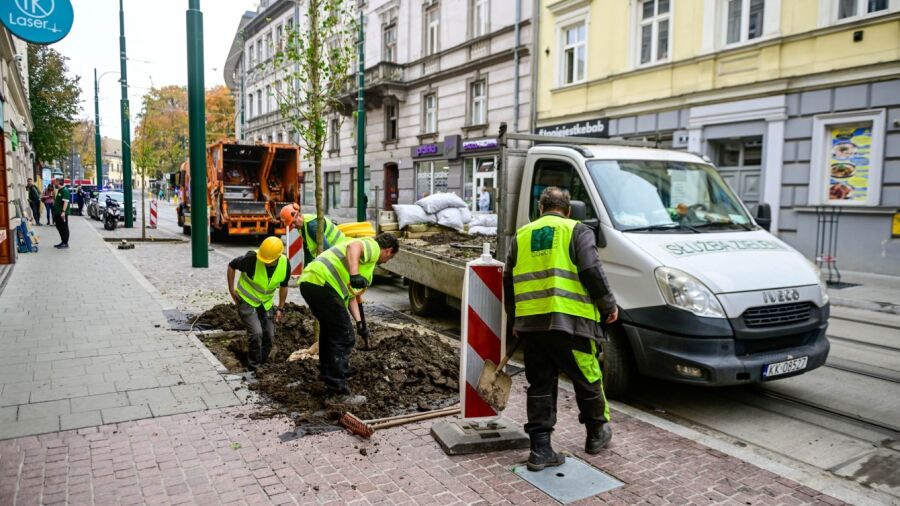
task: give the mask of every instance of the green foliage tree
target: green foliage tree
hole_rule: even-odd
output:
[[[79,108],[80,93],[79,76],[70,76],[67,64],[68,59],[49,46],[28,44],[29,91],[34,129],[31,136],[37,159],[44,162],[57,161],[70,154],[73,131],[77,122],[76,118]]]

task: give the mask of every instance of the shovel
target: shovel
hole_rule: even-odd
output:
[[[504,410],[507,404],[511,388],[512,377],[503,370],[509,360],[515,352],[521,340],[519,338],[512,350],[497,365],[490,360],[485,360],[484,365],[479,378],[476,390],[480,397],[496,411],[500,412]]]

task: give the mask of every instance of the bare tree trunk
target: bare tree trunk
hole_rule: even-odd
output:
[[[145,184],[145,178],[144,171],[141,171],[141,220],[142,240],[146,240],[145,204],[145,197],[146,193]]]

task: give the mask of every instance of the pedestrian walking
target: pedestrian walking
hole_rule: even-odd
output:
[[[245,255],[235,258],[229,262],[227,272],[228,289],[231,297],[237,306],[238,312],[247,330],[248,346],[248,369],[255,373],[259,367],[265,364],[273,346],[275,329],[274,324],[282,319],[288,291],[289,271],[287,258],[283,254],[283,244],[280,238],[268,236],[257,251],[248,251]],[[236,286],[234,281],[236,270],[242,272]],[[278,305],[274,308],[274,297],[278,291]]]
[[[45,209],[47,217],[47,225],[56,224],[53,220],[53,206],[55,198],[55,195],[53,183],[49,183],[47,187],[42,194],[41,198],[44,204]]]
[[[301,294],[319,323],[319,369],[325,383],[327,402],[334,404],[358,405],[367,401],[363,395],[351,395],[346,379],[350,355],[355,344],[356,334],[368,341],[368,330],[361,314],[361,294],[372,282],[375,266],[389,261],[399,249],[399,243],[396,237],[390,234],[383,233],[373,238],[362,238],[345,241],[325,251],[307,265],[299,279]],[[354,332],[351,316],[356,323],[356,332]]]
[[[83,217],[83,210],[85,199],[85,193],[81,185],[78,185],[76,192],[76,201],[78,209],[78,215]]]
[[[63,178],[56,178],[56,188],[53,209],[54,222],[60,235],[61,242],[53,247],[60,249],[65,249],[69,248],[69,230],[68,217],[71,213],[71,201],[72,199],[70,190],[63,184]]]
[[[532,448],[526,466],[532,471],[563,464],[566,458],[552,449],[551,434],[556,422],[556,406],[559,373],[565,374],[573,383],[580,422],[586,425],[585,452],[597,454],[612,438],[608,405],[604,396],[602,375],[598,358],[597,340],[601,337],[599,326],[602,317],[609,324],[617,320],[617,307],[599,259],[594,232],[585,225],[569,218],[571,211],[569,193],[556,187],[548,187],[542,192],[539,202],[540,218],[520,228],[511,244],[503,279],[507,316],[513,320],[513,333],[523,343],[526,378],[529,384],[527,392],[527,422],[524,427],[530,438]]]
[[[41,192],[34,183],[32,178],[27,178],[27,184],[28,202],[36,225],[41,226],[40,216],[41,207]]]
[[[485,212],[490,211],[491,195],[487,188],[488,187],[483,187],[479,195],[478,202],[478,211]]]
[[[300,231],[303,238],[304,252],[304,265],[308,265],[317,255],[317,245],[316,241],[318,224],[317,216],[313,214],[301,214],[299,204],[287,204],[280,210],[280,217],[285,228],[292,223],[294,228]],[[336,245],[345,242],[347,238],[328,217],[323,217],[324,226],[322,252]]]

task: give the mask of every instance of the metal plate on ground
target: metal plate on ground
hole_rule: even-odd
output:
[[[169,325],[169,329],[175,331],[206,330],[201,326],[192,326],[191,321],[189,321],[188,316],[179,310],[175,309],[164,309],[162,312]]]
[[[625,485],[623,483],[580,460],[567,455],[565,465],[549,468],[536,472],[529,471],[524,464],[517,465],[513,468],[513,472],[560,503],[567,504],[589,497],[591,497]]]

